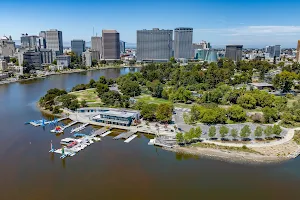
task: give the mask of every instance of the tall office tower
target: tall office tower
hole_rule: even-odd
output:
[[[226,49],[225,57],[233,60],[234,61],[238,61],[242,60],[242,53],[243,45],[228,45],[227,44]]]
[[[39,44],[41,48],[42,49],[46,49],[46,32],[45,31],[41,31],[39,34]]]
[[[281,50],[281,45],[275,45],[274,47],[274,51],[273,58],[274,56],[280,58]]]
[[[300,62],[300,40],[298,40],[297,48],[296,59],[297,62]]]
[[[57,58],[55,57],[63,54],[63,45],[62,32],[55,29],[51,29],[47,31],[46,32],[46,43],[47,49],[51,49],[53,52],[53,59]]]
[[[281,45],[275,45],[271,46],[266,46],[265,51],[267,53],[268,53],[270,58],[278,57],[279,59],[281,52]]]
[[[106,60],[119,60],[120,58],[120,37],[119,33],[115,30],[102,30],[102,48],[103,56],[102,58]]]
[[[181,58],[185,58],[187,59],[192,58],[192,53],[193,43],[192,45],[193,39],[193,28],[186,28],[182,27],[180,28],[176,28],[174,32],[174,56],[176,59]]]
[[[94,54],[99,54],[94,56],[96,57],[97,59],[98,57],[97,62],[100,58],[101,60],[102,50],[102,38],[97,36],[92,36],[91,39],[91,49],[93,50]]]
[[[140,61],[164,61],[162,62],[168,61],[172,56],[172,48],[173,30],[160,30],[157,28],[155,28],[151,30],[138,30],[137,33],[137,60]]]
[[[29,35],[26,33],[27,34],[22,34],[21,39],[21,47],[26,49],[33,50],[37,50],[41,48],[41,46],[39,40],[39,36],[33,35]]]
[[[120,53],[125,53],[125,47],[126,43],[124,41],[120,41]]]
[[[15,43],[12,39],[10,35],[9,37],[3,36],[4,37],[0,38],[0,56],[8,57],[9,56],[13,56],[15,52]]]
[[[81,56],[82,54],[85,50],[85,41],[83,40],[72,40],[71,43],[71,49],[77,56]]]

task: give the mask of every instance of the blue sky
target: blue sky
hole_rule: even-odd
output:
[[[71,0],[50,0],[46,1],[30,0],[10,0],[1,2],[0,22],[0,35],[12,35],[14,40],[20,40],[21,33],[37,34],[42,30],[47,30],[53,28],[63,31],[63,37],[64,43],[68,43],[73,39],[83,39],[89,42],[93,32],[93,26],[96,32],[100,34],[102,29],[115,29],[120,32],[121,39],[132,44],[136,42],[136,30],[143,29],[150,29],[154,27],[165,29],[172,29],[183,26],[194,28],[194,42],[199,42],[202,40],[210,41],[213,46],[217,47],[221,47],[227,44],[243,44],[247,47],[262,47],[266,45],[280,44],[284,47],[295,47],[300,36],[300,0],[287,0],[283,1],[273,0],[171,0],[88,0],[81,1]]]

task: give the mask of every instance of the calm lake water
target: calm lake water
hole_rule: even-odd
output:
[[[55,136],[48,131],[53,127],[37,128],[23,124],[25,122],[43,117],[42,113],[35,107],[35,103],[45,94],[47,90],[55,87],[69,90],[78,83],[88,83],[91,78],[96,79],[103,75],[109,78],[115,78],[121,75],[138,70],[133,68],[125,68],[123,69],[111,69],[53,76],[43,79],[22,83],[16,83],[0,86],[0,172],[0,200],[52,200],[65,199],[80,200],[105,198],[113,199],[189,199],[197,197],[203,199],[298,199],[300,183],[300,158],[284,163],[272,165],[249,165],[235,164],[214,160],[177,155],[152,146],[147,145],[149,139],[147,135],[141,135],[128,144],[121,141],[112,140],[112,136],[107,136],[100,142],[92,145],[71,158],[61,160],[57,154],[53,155],[48,152],[50,148],[50,141],[52,140],[55,148],[59,146],[59,141],[63,138],[71,136],[69,128],[63,135]],[[84,131],[88,132],[95,127],[90,126]]]

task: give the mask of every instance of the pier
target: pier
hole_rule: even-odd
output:
[[[84,123],[86,124],[81,125],[78,127],[71,130],[71,133],[78,132],[84,129],[86,129],[84,128],[90,124],[88,123]]]
[[[110,134],[110,131],[108,130],[111,130],[105,127],[102,128],[97,130],[92,133],[91,136],[95,137],[96,136],[100,136],[105,137],[103,135],[109,132]]]
[[[74,121],[70,123],[63,127],[63,129],[69,128],[70,127],[80,122],[76,121]]]
[[[128,143],[131,141],[138,136],[135,134],[131,136],[123,142]]]
[[[120,134],[112,139],[115,139],[113,140],[123,139],[127,139],[131,136],[137,132],[128,131],[130,132],[125,132]]]
[[[40,126],[44,126],[50,124],[56,124],[56,123],[66,119],[68,119],[68,117],[64,117],[62,118],[56,119],[49,121],[44,119],[40,120],[33,120],[27,123],[24,124],[30,124],[36,127]]]

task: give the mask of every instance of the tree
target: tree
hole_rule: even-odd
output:
[[[15,64],[17,61],[18,60],[14,57],[11,57],[10,59],[10,63],[11,62]]]
[[[53,110],[53,114],[57,114],[61,113],[61,111],[58,106],[55,106]]]
[[[245,95],[241,96],[237,99],[237,103],[242,107],[248,109],[254,109],[256,105],[256,101],[254,97],[248,94],[243,94]]]
[[[136,60],[129,60],[129,65],[131,66],[135,64],[136,62]]]
[[[177,143],[183,143],[184,141],[184,137],[182,133],[177,133],[176,136]]]
[[[274,80],[273,78],[273,83],[275,87],[280,89],[284,92],[289,92],[294,85],[294,81],[297,77],[297,74],[294,72],[293,72],[284,71],[279,74],[275,75]]]
[[[84,100],[82,100],[81,103],[81,107],[88,107],[87,102]]]
[[[138,82],[136,81],[132,81],[128,80],[126,81],[119,87],[121,91],[124,95],[127,95],[131,97],[138,96],[141,94],[141,90]]]
[[[246,113],[243,108],[237,105],[235,105],[231,106],[227,111],[227,114],[229,118],[230,119],[236,122],[241,122],[246,120]]]
[[[212,138],[216,136],[216,127],[215,126],[211,126],[209,129],[209,137]]]
[[[144,119],[151,121],[154,121],[156,118],[155,113],[156,115],[157,106],[158,108],[157,104],[144,104],[141,109],[141,115],[142,115]]]
[[[105,93],[109,91],[109,87],[105,84],[101,83],[98,83],[97,86],[96,90],[98,94],[99,98],[100,97]]]
[[[282,130],[280,126],[275,124],[273,127],[273,134],[277,136],[279,136],[281,134]]]
[[[159,121],[163,122],[167,122],[171,121],[172,117],[172,113],[173,109],[172,105],[165,103],[161,104],[160,103],[158,107],[157,108],[156,115],[156,119]]]
[[[259,138],[262,137],[263,131],[262,127],[261,126],[257,126],[257,128],[256,128],[254,133],[255,137]]]
[[[275,108],[266,107],[262,109],[262,110],[264,116],[265,122],[270,123],[277,121],[277,120],[279,117],[279,113],[277,109]]]
[[[289,112],[284,112],[281,116],[280,118],[284,124],[293,124],[294,119],[293,115]]]
[[[88,86],[89,84],[89,88],[96,88],[97,84],[95,80],[93,79],[90,80]]]
[[[232,129],[231,131],[231,135],[234,139],[235,141],[238,135],[238,131],[236,129]]]
[[[55,60],[57,59],[53,60],[52,64],[55,65],[57,65],[57,60]]]
[[[270,137],[273,133],[273,129],[272,126],[267,126],[267,127],[264,131],[264,133],[266,137]]]
[[[102,76],[100,77],[98,82],[102,84],[107,84],[107,80],[106,80],[105,76]]]
[[[225,126],[221,126],[219,132],[222,138],[226,137],[227,133],[228,135],[229,129]]]
[[[98,61],[95,59],[93,59],[92,62],[92,66],[97,66],[98,65]]]
[[[122,99],[120,98],[122,98],[120,94],[116,91],[110,91],[103,93],[101,97],[101,101],[105,104],[111,106],[120,106],[122,102],[121,103]]]
[[[170,60],[171,63],[176,63],[176,61],[174,57],[171,57]]]
[[[69,108],[69,109],[74,111],[80,107],[78,101],[79,100],[75,100],[73,101],[72,101],[68,108]]]
[[[100,64],[106,64],[107,63],[106,60],[102,60],[101,59]]]
[[[249,137],[251,133],[251,129],[250,129],[249,125],[245,125],[241,130],[240,135],[243,139],[244,137],[244,139]]]
[[[199,126],[195,128],[195,138],[200,138],[202,134],[202,130]]]

